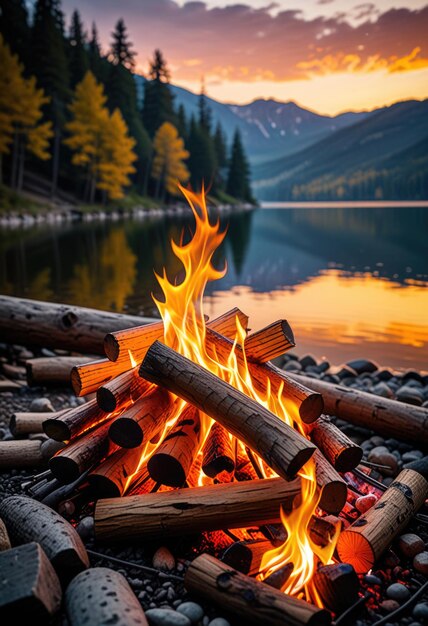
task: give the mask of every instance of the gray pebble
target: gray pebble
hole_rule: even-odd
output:
[[[382,474],[386,474],[395,476],[398,472],[398,463],[396,458],[393,454],[389,452],[387,448],[382,445],[381,446],[377,446],[371,450],[368,456],[368,461],[380,465],[386,466],[390,469],[378,469]]]
[[[151,608],[145,612],[145,613],[150,625],[159,626],[191,626],[191,621],[183,614],[171,609],[157,608]]]
[[[372,361],[365,359],[356,359],[352,361],[349,361],[346,365],[354,370],[359,374],[368,373],[372,373],[378,370],[378,366]]]
[[[420,391],[407,385],[402,387],[397,391],[396,396],[397,400],[406,403],[418,406],[422,405],[424,398]]]
[[[170,550],[164,546],[160,546],[153,556],[153,567],[165,571],[172,571],[175,567],[175,559]]]
[[[177,611],[188,617],[190,621],[194,624],[198,622],[203,618],[204,612],[201,606],[194,602],[185,602],[178,606]]]
[[[218,617],[209,622],[209,626],[230,626],[230,623],[225,619],[221,617]]]
[[[412,558],[418,554],[424,551],[425,547],[424,541],[417,535],[412,533],[407,533],[400,536],[398,540],[398,546],[400,551],[405,557]]]
[[[289,361],[284,365],[283,369],[286,371],[297,372],[302,370],[302,368],[301,364],[297,361]]]
[[[417,619],[423,623],[428,623],[428,602],[422,602],[417,604],[416,604],[413,610],[412,614],[413,618]]]
[[[420,573],[426,575],[424,576],[428,576],[428,551],[423,551],[416,555],[413,560],[413,567]]]
[[[391,585],[386,589],[386,594],[389,599],[395,600],[400,603],[404,602],[411,596],[409,589],[401,583],[395,583]]]
[[[396,600],[390,599],[389,599],[382,601],[379,605],[379,606],[384,613],[390,613],[394,611],[399,608],[399,604]]]
[[[372,574],[368,574],[364,576],[364,582],[365,582],[370,585],[381,585],[382,583],[381,579],[376,576]]]
[[[29,408],[29,412],[54,412],[55,410],[49,398],[36,398],[32,400]]]
[[[390,399],[394,397],[394,393],[390,387],[384,382],[379,382],[372,388],[372,392],[377,395],[381,397],[387,398],[391,398]]]
[[[168,602],[172,602],[175,600],[176,596],[176,594],[173,587],[169,587],[167,591],[167,598]]]
[[[85,516],[78,524],[76,529],[81,538],[85,540],[89,538],[93,535],[94,531],[94,518],[90,516]]]

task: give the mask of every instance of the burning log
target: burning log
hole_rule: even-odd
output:
[[[45,464],[45,460],[42,454],[41,447],[41,442],[36,440],[19,440],[15,441],[10,440],[6,441],[0,441],[0,469],[18,469],[28,467],[38,467]]]
[[[147,620],[139,602],[128,583],[123,575],[111,569],[102,567],[96,567],[81,573],[73,580],[67,589],[65,597],[65,603],[67,616],[71,626],[99,626],[115,623],[119,626],[148,626]]]
[[[362,448],[356,444],[350,439],[325,416],[321,416],[310,430],[310,438],[318,447],[326,458],[337,471],[342,472],[347,472],[358,466],[363,456]]]
[[[12,542],[17,544],[35,541],[39,543],[45,552],[57,573],[61,581],[65,585],[76,575],[89,566],[89,559],[85,548],[79,536],[71,524],[50,508],[39,502],[24,496],[11,496],[4,499],[0,504],[0,515],[6,526]]]
[[[112,417],[99,408],[95,399],[67,411],[56,417],[50,417],[54,414],[45,414],[45,419],[43,423],[43,430],[48,436],[57,441],[69,441],[74,439],[89,429],[99,425]]]
[[[129,354],[114,363],[107,359],[103,359],[82,364],[82,359],[72,368],[70,376],[73,389],[76,396],[82,396],[96,392],[98,388],[117,376],[130,369],[131,365]]]
[[[329,383],[316,379],[290,373],[288,374],[295,382],[300,381],[309,388],[322,394],[326,413],[337,417],[356,425],[378,432],[384,436],[406,441],[420,445],[428,443],[428,409],[407,404],[351,388]]]
[[[134,448],[132,449],[120,449],[109,456],[93,470],[91,472],[88,477],[89,483],[93,492],[97,498],[110,498],[119,497],[123,495],[130,477],[136,472],[141,458],[142,448]]]
[[[148,351],[140,369],[140,375],[151,381],[163,386],[195,406],[223,425],[226,429],[256,452],[275,471],[286,480],[295,475],[298,471],[313,454],[315,446],[265,408],[213,374],[159,342],[155,342]]]
[[[328,513],[337,514],[342,510],[346,502],[347,494],[347,487],[346,483],[329,462],[325,458],[319,450],[317,449],[314,455],[314,459],[316,467],[316,479],[318,487],[320,491],[320,499],[318,504],[322,509]]]
[[[208,554],[202,554],[191,563],[186,573],[184,583],[187,590],[192,593],[217,604],[224,610],[236,615],[242,622],[270,626],[282,626],[286,624],[290,626],[308,625],[313,626],[323,626],[331,623],[331,618],[328,611],[292,597],[244,575],[231,568]]]
[[[9,424],[10,430],[14,437],[31,434],[43,433],[43,424],[49,416],[49,419],[55,419],[64,414],[65,410],[49,413],[37,412],[21,412],[15,413],[11,416]]]
[[[173,487],[182,487],[200,447],[201,427],[199,411],[191,405],[186,405],[178,420],[168,432],[148,461],[147,466],[151,478],[157,482]]]
[[[51,385],[70,385],[71,369],[82,362],[82,357],[47,357],[45,358],[36,358],[28,360],[25,362],[27,378],[27,382],[29,386]]]
[[[77,479],[81,474],[92,467],[97,463],[117,450],[118,447],[109,439],[108,432],[111,422],[107,422],[76,439],[53,457],[50,459],[49,466],[52,473],[61,483],[70,483]]]
[[[352,565],[345,563],[335,564],[322,566],[314,573],[313,582],[320,596],[324,606],[335,613],[340,613],[344,611],[358,599],[358,594],[360,587],[359,579]]]
[[[160,432],[166,422],[169,418],[174,407],[171,397],[167,391],[159,388],[155,388],[150,390],[138,400],[121,415],[112,422],[109,433],[110,438],[118,445],[125,448],[132,448],[140,446],[143,441],[148,442]]]
[[[150,476],[147,469],[147,466],[145,466],[137,472],[132,478],[131,485],[127,491],[127,495],[139,495],[149,493],[156,491],[158,485]]]
[[[427,457],[424,462],[416,462],[412,464],[415,469],[404,469],[390,485],[375,505],[357,519],[354,523],[341,533],[337,546],[338,555],[342,562],[350,563],[358,573],[364,573],[371,569],[376,561],[399,533],[404,529],[415,512],[421,507],[428,495],[428,475],[426,471]]]
[[[102,311],[80,307],[6,296],[2,295],[0,299],[0,341],[11,343],[52,348],[67,349],[88,354],[99,354],[104,356],[103,342],[106,333],[152,322],[154,319]]]
[[[105,353],[111,361],[116,361],[120,358],[124,358],[130,350],[137,361],[141,361],[152,344],[157,340],[162,340],[164,331],[163,322],[127,329],[123,331],[107,334],[104,343]],[[238,317],[240,323],[243,328],[247,328],[248,321],[248,317],[237,308],[235,308],[208,323],[208,327],[225,336],[234,339],[236,332],[236,318]]]
[[[259,478],[248,456],[245,452],[238,449],[235,459],[235,475],[236,480],[240,481],[255,480]]]
[[[98,389],[97,394],[97,402],[99,407],[105,412],[110,413],[115,411],[130,404],[137,399],[150,388],[150,384],[140,378],[136,367],[124,372]]]
[[[2,552],[10,549],[11,545],[8,533],[5,525],[3,521],[0,519],[0,552]]]
[[[52,616],[60,610],[62,595],[61,586],[55,571],[45,553],[39,544],[33,542],[13,548],[6,553],[0,554],[0,615],[4,624],[21,623],[50,623]]]
[[[248,360],[261,363],[265,363],[283,354],[295,346],[294,335],[290,326],[286,320],[279,320],[264,328],[247,336],[244,343],[244,349]]]
[[[300,478],[288,482],[278,478],[265,480],[258,480],[239,483],[227,483],[187,489],[180,489],[163,493],[156,493],[138,496],[126,496],[120,499],[98,500],[95,511],[95,528],[98,541],[116,541],[157,537],[167,537],[226,528],[238,528],[278,522],[280,505],[286,509],[290,508],[295,497],[300,495]]]
[[[203,449],[202,471],[209,477],[214,478],[223,471],[232,472],[235,470],[235,466],[234,457],[230,435],[222,425],[215,422],[211,427],[205,442]]]

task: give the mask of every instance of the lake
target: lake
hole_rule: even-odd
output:
[[[206,313],[211,317],[237,305],[250,316],[250,327],[255,330],[281,318],[287,318],[294,331],[298,355],[309,353],[337,364],[362,356],[374,359],[381,364],[403,369],[411,367],[428,371],[428,209],[420,207],[352,207],[348,208],[321,208],[263,209],[237,214],[221,219],[229,225],[226,240],[216,256],[216,262],[220,267],[227,261],[228,271],[224,278],[207,286]],[[192,220],[181,216],[110,222],[84,222],[56,225],[45,224],[23,229],[0,230],[0,293],[150,315],[156,312],[150,293],[159,293],[153,270],[160,272],[164,265],[170,278],[181,272],[170,246],[170,238],[178,240],[183,229],[188,232]]]

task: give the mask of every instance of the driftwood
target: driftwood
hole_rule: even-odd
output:
[[[315,449],[314,445],[264,407],[213,374],[159,342],[155,342],[148,351],[140,369],[140,375],[153,382],[159,384],[192,404],[223,425],[226,429],[256,452],[275,471],[285,479],[293,477],[312,455]]]
[[[118,417],[112,421],[109,432],[110,438],[118,445],[125,448],[132,448],[140,446],[143,442],[147,443],[149,441],[163,429],[172,412],[174,405],[170,395],[167,391],[159,388],[155,388],[146,393],[123,413]]]
[[[318,504],[322,509],[328,513],[337,514],[342,510],[346,502],[347,494],[347,487],[346,483],[343,479],[333,467],[325,458],[319,450],[317,449],[314,455],[314,459],[316,468],[316,479],[318,487],[320,491],[320,499]]]
[[[215,604],[220,605],[221,609],[235,615],[239,619],[240,623],[263,624],[267,626],[300,626],[304,625],[317,626],[323,626],[331,623],[331,617],[328,611],[318,608],[311,604],[294,598],[240,573],[208,554],[202,554],[191,563],[186,573],[184,583],[187,591]]]
[[[362,448],[356,444],[325,416],[321,416],[310,429],[310,437],[333,467],[340,472],[347,472],[357,467],[361,461],[363,454]]]
[[[258,480],[239,483],[229,483],[136,496],[131,496],[118,499],[98,500],[95,512],[95,531],[99,541],[118,541],[156,537],[167,537],[226,528],[238,528],[254,525],[258,526],[279,521],[279,512],[281,504],[288,511],[295,497],[300,495],[300,478],[288,482],[278,478],[264,480]]]
[[[224,427],[216,422],[211,426],[203,448],[203,453],[202,470],[209,477],[214,478],[223,471],[232,472],[235,470],[235,464],[230,435]]]
[[[28,386],[51,385],[71,385],[71,374],[72,368],[82,362],[82,357],[59,357],[46,357],[27,360],[25,364],[27,377]]]
[[[33,542],[16,547],[5,553],[0,553],[0,617],[3,624],[24,623],[40,624],[49,622],[53,615],[60,609],[62,594],[60,583],[54,569],[45,553],[39,544]]]
[[[135,367],[124,372],[101,387],[97,391],[97,402],[99,407],[105,412],[110,413],[127,407],[150,389],[150,384],[140,378],[138,374],[138,369]]]
[[[110,623],[119,626],[148,626],[147,620],[139,602],[124,576],[114,570],[102,567],[96,567],[81,573],[73,580],[67,589],[65,596],[65,605],[68,619],[71,626],[105,626]]]
[[[151,478],[157,482],[173,487],[182,487],[200,447],[201,427],[199,411],[191,405],[187,405],[176,422],[167,433],[148,461],[147,466]]]
[[[131,476],[135,473],[138,468],[143,450],[139,448],[131,449],[119,449],[108,457],[93,470],[91,472],[88,477],[89,483],[93,492],[97,498],[103,498],[118,497],[123,495]]]
[[[112,417],[99,407],[95,399],[66,411],[61,416],[51,417],[51,414],[47,414],[43,423],[43,430],[48,436],[57,441],[69,441],[74,439],[89,429],[101,424]]]
[[[38,467],[45,464],[45,460],[41,451],[41,441],[33,440],[18,440],[16,441],[11,440],[7,441],[0,441],[0,469],[16,469],[28,467]]]
[[[7,550],[9,550],[11,547],[10,539],[5,525],[3,521],[0,518],[0,552]]]
[[[31,434],[43,433],[43,423],[47,418],[52,419],[56,419],[65,412],[63,409],[62,411],[46,413],[42,412],[18,412],[13,414],[10,419],[9,426],[10,430],[14,437]]]
[[[294,335],[290,326],[286,320],[279,320],[264,328],[247,336],[244,343],[244,348],[247,359],[256,362],[265,363],[283,354],[295,346]]]
[[[355,389],[295,374],[289,373],[290,378],[323,395],[325,413],[336,416],[355,425],[379,432],[382,436],[391,437],[419,445],[428,444],[428,409],[407,404],[398,401],[385,398]]]
[[[340,535],[337,546],[338,555],[341,561],[352,564],[357,573],[367,572],[399,533],[404,529],[415,512],[421,507],[428,495],[428,479],[417,471],[410,469],[404,469],[394,480],[375,505],[362,515]]]
[[[84,396],[88,394],[96,392],[98,388],[129,369],[132,365],[129,355],[126,355],[120,360],[113,362],[108,359],[104,359],[83,363],[81,358],[78,364],[73,367],[70,374],[71,385],[76,396]]]
[[[0,341],[14,344],[37,346],[51,348],[67,349],[88,354],[97,354],[104,355],[103,344],[106,333],[115,331],[154,321],[152,318],[146,318],[68,305],[12,297],[1,295],[0,300]]]
[[[54,567],[63,585],[68,583],[75,575],[89,566],[89,559],[85,548],[79,536],[71,524],[54,511],[40,502],[24,496],[11,496],[4,499],[0,504],[0,516],[5,524],[12,542],[17,544],[34,541],[40,544]]]
[[[50,459],[49,466],[52,473],[61,483],[70,483],[74,481],[84,472],[92,467],[97,463],[117,450],[118,447],[108,438],[108,432],[111,422],[107,422],[76,439],[53,457]]]

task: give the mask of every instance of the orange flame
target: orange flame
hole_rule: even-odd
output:
[[[196,224],[193,236],[187,244],[171,242],[173,251],[184,267],[184,279],[178,284],[169,280],[164,269],[162,276],[155,274],[164,295],[164,302],[154,298],[164,323],[164,340],[167,345],[212,372],[267,408],[288,424],[296,427],[304,434],[298,411],[294,409],[292,417],[287,411],[282,386],[275,396],[268,385],[263,394],[255,390],[244,352],[242,348],[243,358],[237,358],[236,345],[244,346],[246,331],[236,318],[236,336],[226,364],[221,363],[206,352],[206,330],[203,309],[203,297],[207,282],[223,278],[227,269],[217,270],[212,263],[213,255],[224,239],[226,232],[221,232],[218,219],[213,225],[210,221],[204,191],[199,194],[179,187],[190,205]],[[259,577],[262,580],[286,563],[293,563],[293,570],[282,591],[292,595],[301,595],[321,606],[321,601],[310,581],[319,561],[324,564],[330,563],[339,531],[326,548],[321,548],[312,542],[309,535],[308,526],[311,518],[315,513],[319,497],[317,491],[314,461],[310,460],[299,473],[302,485],[301,502],[288,516],[281,509],[281,520],[287,532],[287,539],[283,545],[268,552],[263,557]],[[260,475],[267,477],[277,476],[260,458],[254,455]],[[202,434],[201,449],[212,422],[211,417],[201,415]],[[177,399],[177,408],[169,422],[168,427],[179,417],[185,403]],[[147,460],[157,446],[147,443],[140,465]],[[201,485],[212,482],[200,471],[197,483]]]

